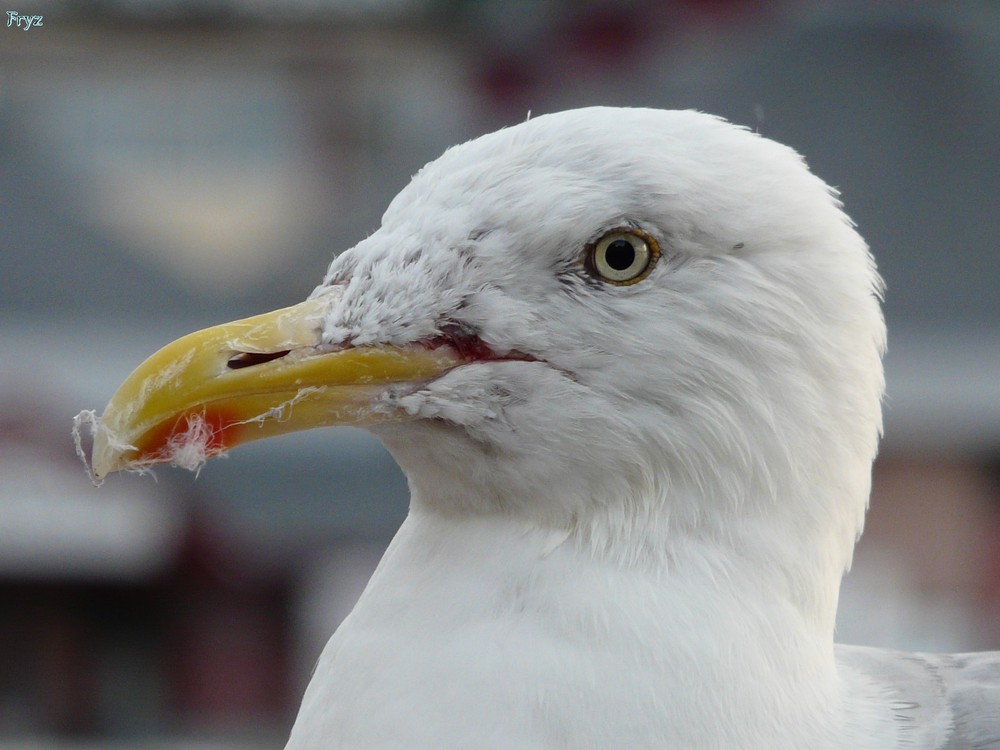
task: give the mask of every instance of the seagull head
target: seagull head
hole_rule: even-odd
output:
[[[191,466],[246,440],[329,424],[361,424],[379,436],[409,477],[414,511],[504,515],[571,533],[582,545],[628,562],[675,557],[685,543],[723,544],[771,565],[822,568],[840,578],[862,524],[881,421],[883,322],[879,301],[881,286],[871,256],[830,188],[791,149],[712,116],[690,111],[590,108],[542,116],[452,148],[423,168],[389,205],[378,230],[334,259],[322,284],[300,305],[189,335],[153,355],[119,388],[101,419],[93,455],[95,474],[167,461]]]

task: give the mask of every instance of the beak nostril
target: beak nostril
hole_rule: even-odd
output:
[[[281,358],[289,354],[290,350],[285,350],[268,353],[241,352],[236,354],[228,360],[227,365],[229,369],[238,369],[255,366]]]

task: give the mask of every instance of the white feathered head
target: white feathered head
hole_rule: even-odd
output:
[[[384,441],[410,478],[416,508],[446,512],[505,513],[576,532],[600,550],[626,546],[633,558],[669,549],[673,540],[702,536],[740,547],[766,546],[777,566],[809,553],[840,575],[861,527],[881,421],[883,322],[879,302],[881,286],[869,252],[831,190],[788,148],[714,117],[690,111],[590,108],[539,117],[453,148],[421,170],[391,203],[377,232],[335,258],[324,282],[303,305],[192,335],[155,355],[128,380],[107,408],[95,449],[96,472],[175,459],[194,442],[196,461],[244,440],[329,423],[368,424]]]

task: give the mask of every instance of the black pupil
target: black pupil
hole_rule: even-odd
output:
[[[608,266],[617,271],[623,271],[632,266],[636,258],[636,252],[632,244],[626,240],[622,239],[617,239],[610,243],[606,248],[605,259]]]

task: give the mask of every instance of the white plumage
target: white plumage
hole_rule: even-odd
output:
[[[326,323],[325,340],[400,343],[432,337],[448,326],[475,333],[499,353],[514,349],[541,360],[490,362],[461,367],[416,391],[386,396],[422,419],[374,429],[410,478],[412,510],[361,600],[326,648],[304,699],[288,748],[968,748],[1000,743],[996,658],[984,663],[978,709],[949,704],[950,662],[860,649],[833,649],[833,631],[839,583],[862,525],[881,420],[883,326],[879,281],[870,255],[828,187],[790,149],[699,113],[594,108],[540,117],[452,149],[423,169],[390,205],[379,231],[334,261],[319,295],[338,285],[343,298]],[[632,226],[658,238],[664,255],[647,279],[624,288],[595,281],[580,264],[583,250],[606,230]],[[916,684],[890,682],[896,671]]]
[[[838,587],[862,528],[881,423],[885,331],[879,301],[882,286],[867,248],[829,189],[792,150],[716,118],[694,112],[593,108],[540,117],[451,149],[423,169],[389,206],[379,230],[334,260],[308,311],[320,310],[320,350],[338,352],[378,345],[402,352],[442,345],[466,358],[438,376],[365,390],[370,426],[408,474],[412,508],[364,594],[320,657],[287,746],[294,750],[393,748],[690,748],[803,749],[978,748],[1000,746],[1000,668],[997,655],[930,657],[833,646]],[[229,359],[229,368],[275,367],[294,345],[280,344]],[[127,464],[123,447],[109,447],[117,426],[101,448],[100,474]],[[155,374],[125,390],[144,399]],[[637,246],[607,245],[618,236],[643,239]],[[138,413],[125,396],[117,413]]]

